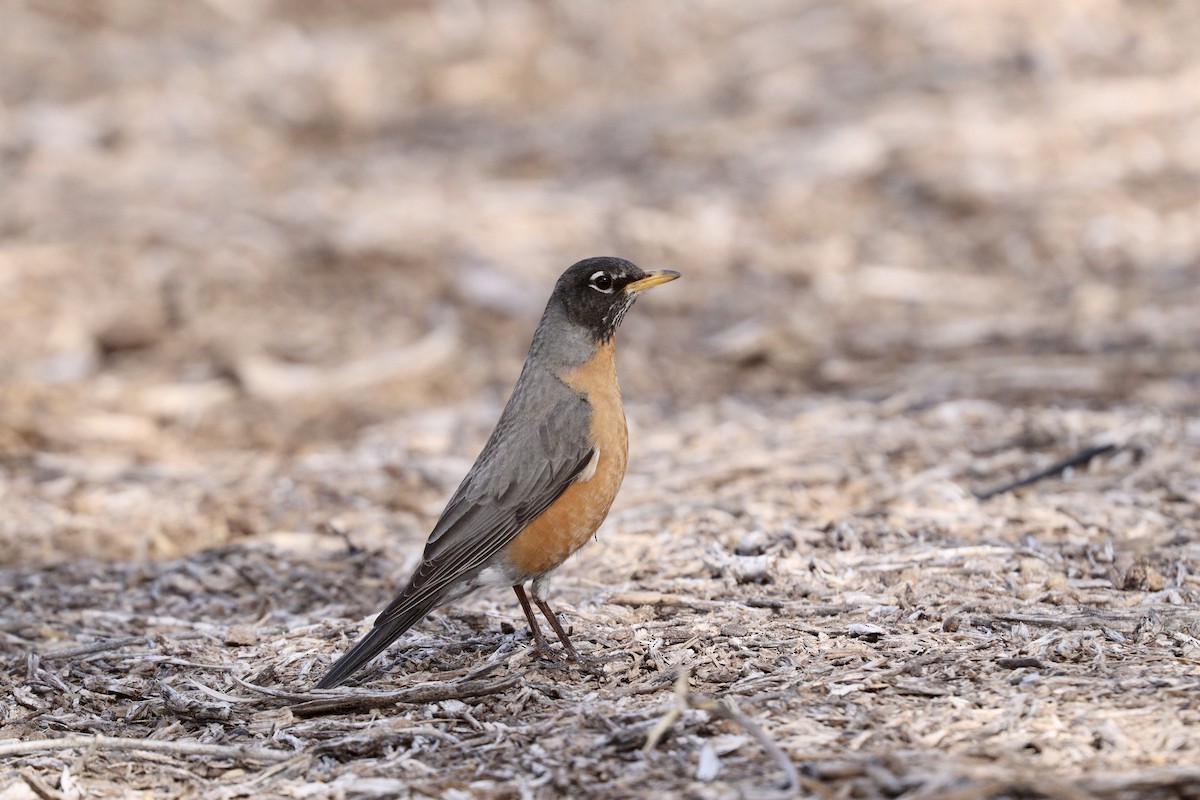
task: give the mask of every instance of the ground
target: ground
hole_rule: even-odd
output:
[[[1163,798],[1200,796],[1200,423],[1200,52],[1200,16],[1190,2],[627,2],[201,3],[29,3],[7,12],[0,61],[0,443],[0,797],[648,797]],[[317,695],[311,683],[387,603],[500,411],[554,277],[576,258],[605,253],[685,273],[639,302],[618,336],[631,436],[630,473],[608,523],[555,578],[552,596],[593,670],[536,658],[512,593],[480,593],[428,618],[346,690]]]

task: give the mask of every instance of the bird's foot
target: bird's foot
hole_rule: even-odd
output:
[[[601,660],[590,656],[582,656],[573,646],[557,650],[549,648],[540,648],[535,645],[534,652],[541,659],[564,671],[569,671],[572,666],[577,667],[580,672],[600,678],[606,674],[603,669]]]
[[[581,671],[589,675],[596,677],[604,677],[606,674],[601,665],[600,659],[589,657],[581,656],[576,652],[574,657],[569,659],[575,662]]]
[[[533,654],[540,659],[558,665],[564,664],[569,658],[564,659],[563,655],[551,648],[544,639],[540,642],[535,641],[533,647]]]

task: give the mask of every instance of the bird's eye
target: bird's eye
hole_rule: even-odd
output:
[[[590,286],[595,289],[604,293],[610,293],[613,291],[614,283],[612,278],[607,272],[599,271],[590,276],[589,280]]]

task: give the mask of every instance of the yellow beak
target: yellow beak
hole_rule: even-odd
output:
[[[681,273],[673,270],[662,270],[649,273],[643,278],[626,285],[623,291],[629,294],[635,294],[641,292],[658,285],[669,282],[681,277]]]

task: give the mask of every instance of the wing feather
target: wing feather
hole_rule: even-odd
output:
[[[515,391],[513,396],[526,399],[516,409],[511,401],[481,454],[448,503],[429,537],[420,565],[404,589],[374,622],[377,627],[407,616],[414,608],[435,603],[463,578],[481,570],[490,558],[515,538],[524,527],[556,500],[585,469],[594,452],[588,435],[591,412],[586,400],[556,378],[551,385],[542,384],[542,397],[533,397],[527,392]]]

